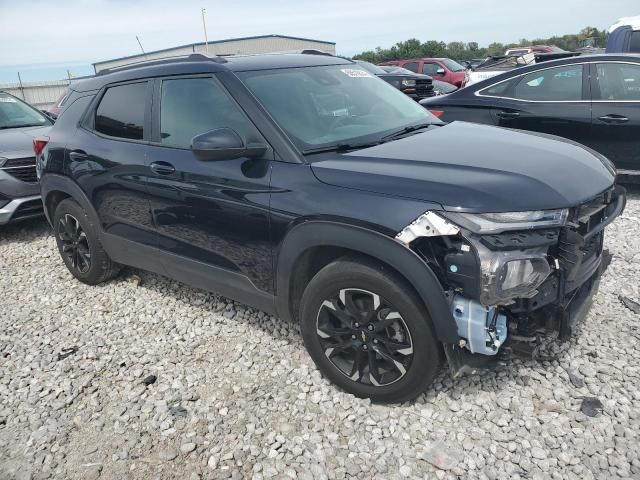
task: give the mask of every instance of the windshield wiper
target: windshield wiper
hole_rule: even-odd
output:
[[[382,141],[393,139],[402,135],[410,133],[419,130],[430,127],[435,124],[431,123],[423,123],[419,124],[407,126],[400,130],[387,135],[381,138]]]
[[[44,126],[44,124],[39,123],[37,124],[30,124],[12,125],[0,126],[0,129],[4,129],[21,128],[39,126]]]
[[[382,142],[369,142],[367,143],[341,143],[325,146],[306,149],[301,152],[304,154],[311,154],[329,152],[342,152],[375,146]]]

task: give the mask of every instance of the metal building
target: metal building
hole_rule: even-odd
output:
[[[313,49],[336,54],[335,42],[317,40],[273,34],[268,35],[219,40],[185,45],[129,56],[93,63],[94,71],[97,73],[103,70],[142,61],[151,60],[194,53],[222,56],[229,55],[255,54],[300,51],[306,49]]]

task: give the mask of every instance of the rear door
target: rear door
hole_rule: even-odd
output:
[[[78,128],[67,146],[67,172],[83,189],[97,212],[102,227],[105,232],[146,245],[155,245],[155,235],[149,210],[149,199],[146,187],[148,140],[150,136],[150,114],[151,86],[147,80],[111,85],[99,92],[90,110],[83,120],[82,128]]]
[[[534,131],[556,135],[583,143],[587,142],[590,134],[591,114],[590,92],[587,67],[580,63],[541,69],[522,75],[480,91],[480,95],[494,97],[492,115],[496,125],[504,127]]]
[[[611,160],[619,170],[629,170],[640,171],[640,64],[629,62],[603,62],[591,64],[591,73],[593,93],[593,103],[591,137],[588,144]]]

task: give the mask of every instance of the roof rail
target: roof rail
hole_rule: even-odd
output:
[[[302,54],[320,55],[327,56],[335,56],[332,54],[321,50],[315,49],[304,49],[299,52]]]
[[[193,54],[167,57],[158,59],[138,61],[106,69],[101,70],[95,75],[103,75],[119,71],[148,66],[152,66],[180,62],[185,62],[208,61],[219,63],[227,63],[226,59],[218,56],[212,57],[197,53],[191,53]]]

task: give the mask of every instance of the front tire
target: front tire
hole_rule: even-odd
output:
[[[400,402],[413,399],[428,387],[437,373],[441,362],[441,348],[434,335],[431,320],[423,304],[411,287],[403,278],[383,265],[364,259],[340,259],[326,266],[311,280],[302,297],[300,313],[301,330],[305,345],[316,365],[327,378],[348,392],[360,397],[367,397],[379,402]]]
[[[101,244],[96,226],[92,223],[90,218],[81,206],[74,199],[68,198],[60,202],[55,211],[53,222],[55,237],[59,252],[66,266],[73,276],[79,280],[90,285],[95,285],[103,282],[115,276],[120,267],[110,259]]]

